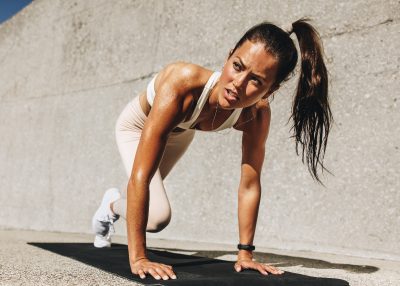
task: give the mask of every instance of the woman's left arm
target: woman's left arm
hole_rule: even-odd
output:
[[[238,211],[239,233],[240,244],[253,244],[261,195],[261,189],[260,176],[265,155],[265,145],[268,135],[271,117],[271,112],[269,105],[258,108],[255,118],[248,123],[243,129],[242,142],[242,151],[241,176],[238,194]],[[276,268],[259,262],[253,261],[253,255],[252,251],[244,250],[239,250],[238,255],[238,259],[235,264],[235,268],[238,272],[244,269],[253,269],[258,271],[265,275],[269,272],[273,274],[281,274],[282,272]]]

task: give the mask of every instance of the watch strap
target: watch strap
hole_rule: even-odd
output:
[[[251,251],[255,250],[255,246],[254,245],[242,244],[239,243],[237,246],[238,249],[241,250],[247,250]]]

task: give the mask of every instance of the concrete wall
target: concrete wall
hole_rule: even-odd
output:
[[[231,1],[169,1],[87,0],[83,1],[37,0],[0,27],[0,168],[0,227],[8,228],[77,232],[90,232],[90,221],[105,189],[114,186],[124,187],[127,181],[114,139],[114,123],[125,104],[143,89],[152,75],[168,63],[178,60],[190,61],[214,69],[220,69],[229,50],[248,27],[266,19],[282,26],[304,16],[312,17],[323,38],[331,80],[330,93],[335,123],[331,134],[325,162],[334,175],[324,177],[327,189],[315,184],[295,153],[287,123],[296,78],[281,89],[272,103],[272,124],[262,178],[263,192],[255,241],[257,246],[285,249],[302,249],[383,258],[400,259],[400,223],[399,88],[400,5],[398,1]],[[237,219],[237,193],[240,171],[240,134],[232,130],[221,134],[199,133],[188,151],[167,179],[166,184],[173,211],[171,224],[163,232],[149,236],[163,238],[236,244],[238,240]],[[125,224],[121,222],[116,230],[123,234]]]

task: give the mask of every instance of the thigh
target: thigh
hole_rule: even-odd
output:
[[[139,143],[143,128],[146,117],[141,109],[139,101],[139,95],[132,100],[132,101],[127,104],[119,116],[115,126],[115,135],[116,141],[124,166],[127,176],[130,177],[131,172],[137,148]]]
[[[195,130],[188,129],[188,130],[182,132],[176,133],[172,132],[168,138],[164,153],[161,161],[159,167],[160,172],[162,179],[166,178],[166,177],[170,172],[179,159],[183,156],[190,144],[193,140],[195,134]]]
[[[137,97],[125,107],[117,121],[115,133],[117,145],[124,165],[127,176],[130,177],[133,164],[139,143],[146,116],[143,112],[141,108]],[[164,217],[170,215],[170,205],[159,169],[157,169],[150,183],[149,189],[150,191],[149,221],[155,220],[158,217],[162,216]],[[122,192],[122,197],[126,199],[126,188],[124,188]]]

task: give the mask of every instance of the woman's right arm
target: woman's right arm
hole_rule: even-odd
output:
[[[133,273],[139,275],[142,279],[148,273],[157,279],[174,278],[174,274],[171,266],[151,262],[147,259],[146,252],[146,228],[148,220],[149,204],[149,184],[159,165],[164,151],[169,134],[185,117],[189,107],[193,98],[187,96],[188,92],[188,76],[190,76],[190,67],[182,67],[181,64],[175,64],[168,67],[158,75],[158,85],[156,89],[157,96],[155,98],[152,108],[144,125],[132,169],[131,176],[128,183],[127,196],[127,214],[126,212],[128,245],[130,266]]]

